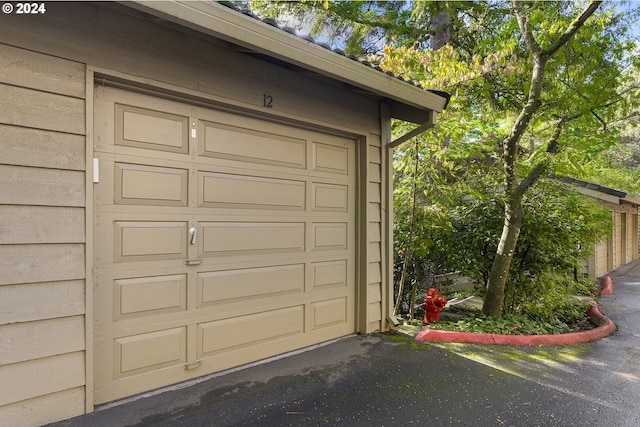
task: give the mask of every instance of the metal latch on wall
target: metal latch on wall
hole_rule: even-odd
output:
[[[99,159],[97,158],[93,158],[93,183],[99,183]]]

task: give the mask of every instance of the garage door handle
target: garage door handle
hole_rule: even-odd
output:
[[[195,227],[191,227],[189,230],[189,232],[191,236],[190,243],[191,245],[195,245],[196,244],[196,240],[197,230]]]

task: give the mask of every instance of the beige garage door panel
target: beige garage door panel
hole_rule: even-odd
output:
[[[100,161],[100,182],[94,185],[95,347],[95,400],[100,403],[196,377],[347,334],[355,331],[355,197],[356,191],[355,140],[109,88],[98,89],[95,102],[95,155]]]
[[[199,206],[204,207],[248,208],[261,209],[304,210],[306,197],[306,183],[301,181],[278,179],[273,179],[255,176],[210,173],[200,171],[199,176]]]
[[[245,347],[274,340],[278,338],[304,334],[304,306],[296,306],[265,312],[257,313],[239,318],[234,318],[199,324],[198,328],[200,339],[199,358],[214,355],[218,352]]]
[[[348,246],[348,223],[328,223],[312,223],[312,250],[346,250]]]
[[[220,256],[232,256],[271,253],[298,252],[305,250],[305,223],[286,223],[264,222],[257,223],[247,222],[222,222],[218,223],[210,222],[204,222],[199,224],[202,230],[202,239],[203,243],[202,252],[198,255],[203,257]]]
[[[134,164],[115,163],[115,184],[114,188],[116,204],[150,205],[161,206],[187,206],[189,170]]]
[[[180,365],[186,363],[186,327],[182,327],[115,339],[115,352],[119,357],[114,358],[114,372],[116,372],[116,378],[174,365]]]
[[[312,159],[312,170],[340,174],[349,174],[350,170],[349,152],[348,147],[339,145],[331,145],[326,143],[316,142],[312,142],[312,151],[313,155]]]
[[[148,277],[114,280],[114,320],[118,320],[146,315],[155,315],[163,313],[179,311],[186,311],[187,278],[186,274]]]
[[[188,347],[184,346],[185,351],[179,350],[175,347],[182,344],[182,331],[188,332],[188,328],[168,329],[169,336],[161,337],[164,330],[160,332],[160,337],[149,336],[149,342],[143,344],[145,336],[132,336],[129,343],[126,336],[113,339],[96,340],[95,345],[98,349],[105,347],[109,348],[112,352],[96,351],[94,364],[101,367],[95,374],[94,400],[98,403],[114,400],[114,396],[125,396],[140,393],[184,380],[185,374],[185,365],[184,356]],[[149,355],[149,350],[156,345],[162,348],[158,357]],[[149,358],[137,358],[132,352]],[[142,341],[139,347],[136,346],[136,340]]]
[[[254,122],[255,128],[240,127],[201,121],[202,142],[200,146],[200,155],[210,157],[217,157],[262,164],[276,165],[301,169],[306,167],[306,143],[304,139],[293,138],[282,135],[255,130],[264,124]],[[233,140],[233,144],[228,143]]]
[[[188,222],[136,221],[117,221],[114,225],[114,262],[139,261],[148,261],[183,258],[187,257],[187,237]]]
[[[126,146],[181,153],[187,153],[189,148],[189,117],[125,105],[115,104],[115,144]]]
[[[347,268],[348,260],[346,259],[332,261],[311,263],[312,270],[311,285],[313,289],[326,289],[332,287],[346,287],[348,282],[348,270]]]
[[[348,301],[347,296],[343,298],[339,298],[312,303],[311,305],[313,312],[313,322],[312,324],[314,329],[322,328],[335,325],[343,324],[347,323],[348,309]]]
[[[349,186],[314,182],[312,182],[312,210],[318,212],[340,212],[344,213],[348,212],[349,206]]]
[[[198,274],[198,285],[199,293],[198,306],[214,304],[227,304],[234,301],[244,304],[253,299],[261,301],[266,297],[271,296],[280,298],[285,294],[304,292],[305,274],[305,264],[300,264],[269,267],[206,272]]]

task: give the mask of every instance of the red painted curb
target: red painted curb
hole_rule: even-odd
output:
[[[603,281],[603,288],[600,293],[600,295],[609,295],[613,294],[613,284],[612,279],[608,276],[604,276]]]
[[[417,334],[415,339],[419,341],[428,341],[508,345],[550,346],[553,345],[572,345],[592,341],[603,338],[612,334],[617,328],[615,324],[608,318],[602,314],[597,305],[589,307],[587,311],[591,321],[598,326],[591,330],[564,334],[542,335],[515,335],[493,334],[459,332],[435,330],[425,330]]]

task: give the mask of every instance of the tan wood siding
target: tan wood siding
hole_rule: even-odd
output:
[[[639,239],[639,224],[638,209],[636,205],[635,210],[632,216],[631,225],[631,229],[630,233],[632,241],[631,253],[633,254],[633,260],[637,260],[639,256],[638,237]]]
[[[36,90],[0,84],[0,91],[3,95],[0,99],[0,122],[9,124],[76,134],[83,134],[85,130],[85,112],[83,100]]]
[[[35,283],[15,285],[8,285],[0,286],[0,325],[33,321],[43,319],[51,319],[63,317],[80,315],[84,313],[85,297],[83,280]]]
[[[5,420],[11,420],[9,425],[16,426],[20,425],[25,426],[40,426],[48,424],[55,420],[63,420],[76,416],[84,411],[85,397],[85,393],[83,385],[61,391],[47,394],[0,407],[0,421]]]
[[[613,270],[624,264],[622,260],[623,251],[622,248],[623,241],[622,232],[622,228],[623,228],[621,223],[622,219],[622,214],[619,212],[613,212],[614,220],[613,245]]]
[[[626,244],[625,253],[626,256],[624,262],[626,264],[632,261],[636,258],[636,246],[637,248],[636,240],[634,237],[634,233],[636,236],[634,225],[634,214],[630,212],[626,214],[626,223],[625,230],[626,234],[625,243]]]
[[[616,234],[619,239],[617,247],[618,249],[617,267],[619,267],[637,259],[637,230],[636,226],[637,216],[637,207],[623,201],[618,208],[619,212],[616,212],[616,218],[619,222],[616,226]]]
[[[20,166],[0,165],[0,204],[27,205],[68,206],[84,206],[85,202],[84,187],[84,173],[80,171],[62,171],[55,169],[32,168]]]
[[[380,183],[382,182],[381,177],[381,169],[380,164],[374,163],[369,163],[368,168],[368,172],[369,180],[372,182]]]
[[[4,405],[77,387],[84,385],[84,352],[80,351],[38,359],[23,362],[0,366],[0,376],[3,380],[3,387],[0,387],[0,411]],[[9,425],[22,425],[21,418],[9,421]],[[4,384],[11,384],[11,387],[5,387]]]
[[[3,163],[15,165],[41,167],[55,169],[83,171],[85,167],[85,137],[80,135],[73,135],[51,131],[6,125],[0,124],[0,151],[2,155]]]
[[[370,304],[375,303],[382,301],[381,289],[380,288],[377,284],[377,283],[372,284],[374,285],[369,285],[368,296],[368,301]],[[380,316],[376,316],[376,320],[379,320]]]
[[[368,157],[367,174],[367,259],[368,264],[367,271],[367,332],[383,330],[384,326],[382,322],[383,316],[383,300],[382,295],[383,279],[382,250],[383,246],[382,233],[382,179],[381,175],[383,154],[381,144],[381,139],[379,135],[369,135],[367,159]]]
[[[0,327],[0,333],[3,338],[0,344],[0,359],[4,364],[8,364],[41,358],[76,351],[84,350],[84,316],[73,316],[61,318],[11,324]]]
[[[368,305],[368,318],[370,321],[370,327],[380,323],[382,319],[381,318],[382,309],[381,304],[380,302],[373,302]]]
[[[85,267],[85,136],[85,65],[5,45],[0,44],[0,165],[0,337],[0,424],[16,426],[38,425],[80,414],[84,411],[85,357],[85,292],[84,287]]]
[[[84,244],[48,244],[44,245],[0,245],[0,285],[65,280],[83,279],[85,275],[84,260]]]
[[[622,200],[619,204],[600,202],[603,206],[611,210],[611,216],[613,224],[612,230],[607,240],[600,243],[595,246],[595,252],[589,260],[589,273],[596,277],[600,277],[611,271],[637,259],[638,259],[638,217],[636,205]]]
[[[84,64],[76,63],[51,56],[47,56],[34,52],[6,45],[0,43],[0,82],[22,87],[26,87],[52,93],[78,98],[84,98],[85,92],[85,86],[84,82],[85,70]]]
[[[85,213],[83,208],[70,208],[64,207],[40,206],[0,205],[0,229],[12,230],[10,234],[0,234],[0,244],[22,244],[45,243],[83,243],[85,239],[83,226]]]
[[[381,264],[378,262],[371,262],[370,264],[369,262],[368,273],[370,283],[380,283],[381,281]]]
[[[594,256],[595,258],[595,266],[594,277],[600,277],[604,275],[608,272],[608,243],[605,241],[596,245]]]

